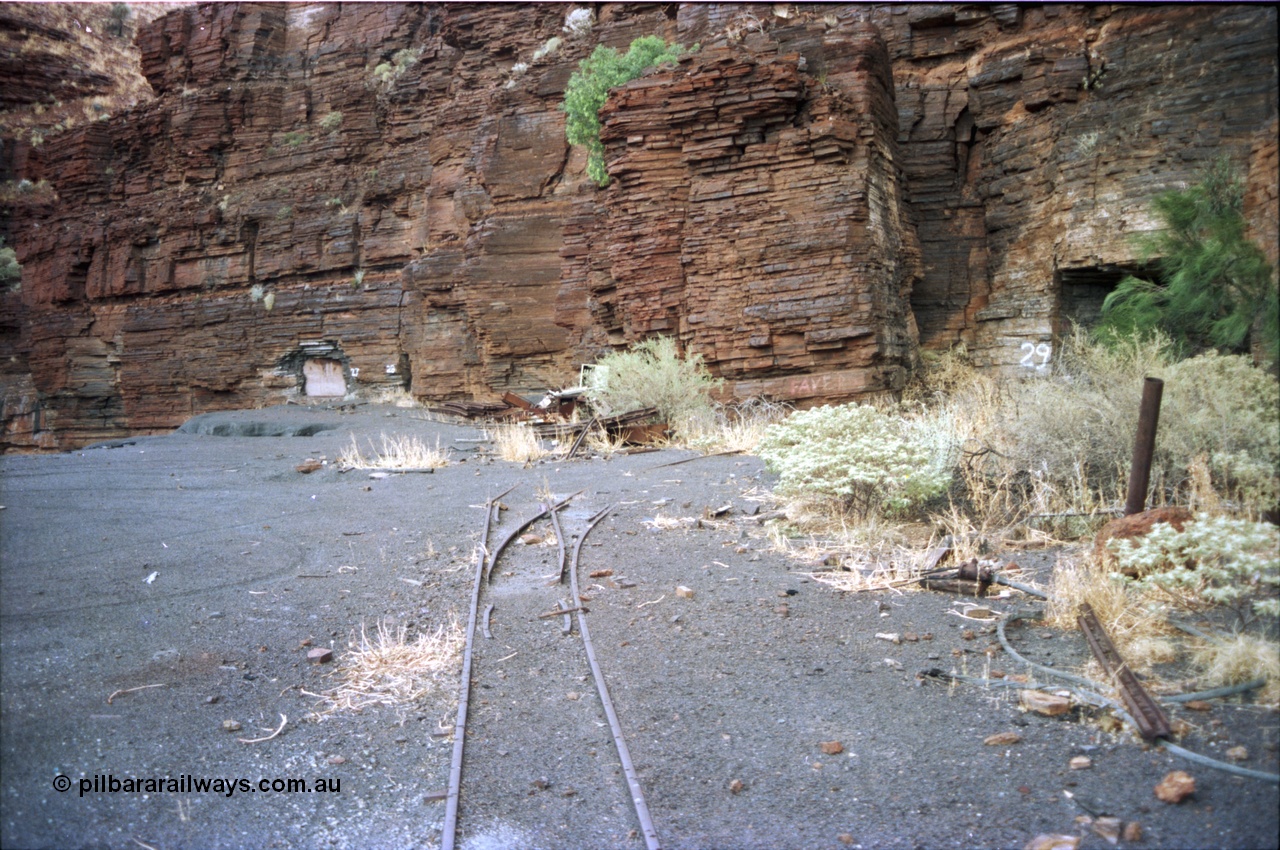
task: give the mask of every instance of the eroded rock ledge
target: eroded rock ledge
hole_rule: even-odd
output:
[[[1227,152],[1248,168],[1250,213],[1261,237],[1274,232],[1276,214],[1276,9],[1265,6],[870,6],[600,5],[592,33],[576,39],[561,31],[568,7],[553,5],[256,4],[186,7],[143,27],[137,40],[155,101],[7,153],[13,179],[49,180],[58,196],[9,203],[8,237],[25,268],[21,293],[4,293],[0,348],[4,403],[0,448],[67,448],[128,433],[169,429],[201,411],[269,405],[305,393],[308,382],[366,394],[404,389],[421,399],[483,399],[567,383],[601,350],[655,333],[675,334],[743,395],[761,393],[802,403],[863,397],[900,388],[920,349],[964,342],[980,364],[1016,370],[1038,366],[1068,318],[1087,318],[1135,258],[1131,234],[1151,227],[1146,204],[1155,192],[1192,179],[1205,161]],[[585,178],[583,154],[566,146],[559,106],[569,74],[598,42],[621,47],[650,32],[702,49],[614,92],[603,112],[612,185],[602,191]]]

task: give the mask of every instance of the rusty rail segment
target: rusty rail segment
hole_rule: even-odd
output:
[[[497,501],[516,488],[512,487],[498,496],[487,500],[477,560],[465,642],[449,786],[446,795],[446,812],[441,839],[442,850],[455,850],[466,727],[473,662],[474,636],[479,616],[479,604],[483,586],[492,580],[493,569],[507,546],[516,536],[538,520],[549,514],[558,538],[561,567],[557,584],[562,582],[566,566],[564,539],[557,512],[582,490],[554,504],[543,505],[538,513],[518,525],[491,551],[488,546],[490,530],[497,511]],[[627,780],[648,850],[661,850],[623,735],[592,645],[584,615],[588,610],[583,606],[571,607],[561,600],[559,610],[550,612],[552,616],[563,614],[567,621],[574,611],[578,614],[579,630]],[[574,547],[570,573],[573,598],[578,599],[577,565],[581,547],[588,533],[614,509],[610,506],[593,516]],[[487,620],[493,605],[485,610],[485,630],[488,637]]]
[[[497,501],[515,489],[514,486],[498,496],[487,499],[485,505],[485,516],[476,561],[476,569],[465,641],[463,663],[459,689],[459,701],[454,731],[454,742],[446,804],[446,812],[442,837],[442,850],[453,850],[455,840],[462,765],[472,667],[474,635],[477,621],[480,595],[484,579],[489,533]]]
[[[517,536],[534,523],[551,512],[559,509],[584,491],[580,490],[556,504],[549,506],[543,506],[539,512],[514,528],[502,540],[489,556],[484,573],[486,582],[492,582],[492,570],[498,559],[506,548]]]
[[[1095,657],[1117,688],[1124,704],[1136,722],[1143,738],[1148,740],[1171,737],[1172,732],[1168,720],[1162,709],[1146,691],[1119,654],[1089,604],[1083,602],[1079,608],[1077,621]]]
[[[1125,515],[1140,513],[1145,510],[1161,402],[1164,382],[1159,378],[1145,377],[1128,486]]]
[[[631,794],[634,807],[648,850],[661,850],[661,845],[652,821],[635,769],[601,670],[595,655],[584,610],[579,610],[577,614],[579,629],[587,656],[602,704],[611,728],[615,745]],[[613,510],[612,504],[595,515],[575,543],[569,570],[572,594],[575,600],[580,596],[577,576],[580,550],[589,532]]]

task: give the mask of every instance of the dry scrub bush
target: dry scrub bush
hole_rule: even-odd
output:
[[[1280,492],[1280,394],[1275,377],[1248,364],[1247,358],[1209,354],[1174,363],[1172,345],[1161,335],[1120,339],[1108,348],[1093,343],[1080,330],[1063,340],[1061,356],[1051,375],[993,385],[979,379],[963,386],[946,402],[966,439],[960,477],[981,508],[998,496],[1016,518],[1058,512],[1110,513],[1123,499],[1145,376],[1162,377],[1165,385],[1151,478],[1153,504],[1186,499],[1195,484],[1193,475],[1198,461],[1217,490],[1245,503],[1238,506],[1251,512],[1271,506]]]
[[[1173,364],[1165,372],[1164,399],[1157,442],[1157,458],[1165,467],[1167,480],[1176,481],[1175,492],[1183,496],[1193,484],[1196,460],[1204,466],[1212,488],[1250,513],[1275,506],[1280,499],[1280,385],[1275,375],[1254,367],[1248,357],[1209,353]]]
[[[792,409],[788,405],[759,398],[751,398],[733,405],[717,405],[703,414],[686,420],[682,436],[685,443],[691,448],[706,452],[755,452],[769,427],[785,419]]]
[[[659,414],[679,435],[689,421],[705,417],[711,408],[710,394],[720,383],[707,370],[700,355],[681,356],[674,339],[667,337],[655,337],[636,344],[630,350],[608,353],[597,362],[587,389],[587,396],[593,408],[602,415],[613,415],[649,407],[657,408]]]

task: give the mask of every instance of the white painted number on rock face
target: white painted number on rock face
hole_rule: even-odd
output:
[[[1024,342],[1021,346],[1024,355],[1020,361],[1020,365],[1025,368],[1044,369],[1050,360],[1052,349],[1051,345],[1047,343],[1036,344],[1029,342]],[[1035,362],[1038,357],[1039,362]]]

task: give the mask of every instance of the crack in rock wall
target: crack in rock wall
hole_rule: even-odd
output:
[[[3,233],[23,264],[22,290],[0,293],[0,449],[64,449],[129,433],[165,430],[202,411],[267,405],[303,395],[307,351],[340,351],[333,377],[364,396],[407,391],[421,400],[480,399],[574,383],[579,363],[652,333],[673,334],[742,395],[765,394],[807,405],[896,392],[925,348],[965,343],[978,364],[1023,372],[1027,349],[1050,352],[1070,313],[1136,261],[1131,235],[1154,226],[1145,211],[1156,192],[1193,180],[1204,163],[1226,152],[1248,169],[1249,215],[1260,238],[1275,232],[1276,11],[1250,6],[601,4],[587,35],[565,33],[563,5],[253,3],[185,7],[140,28],[137,43],[155,100],[31,144],[5,139],[3,178],[47,180],[54,192],[4,197]],[[702,49],[614,91],[602,114],[611,185],[601,191],[585,177],[585,154],[566,145],[560,104],[569,75],[599,42],[619,48],[648,33]]]

